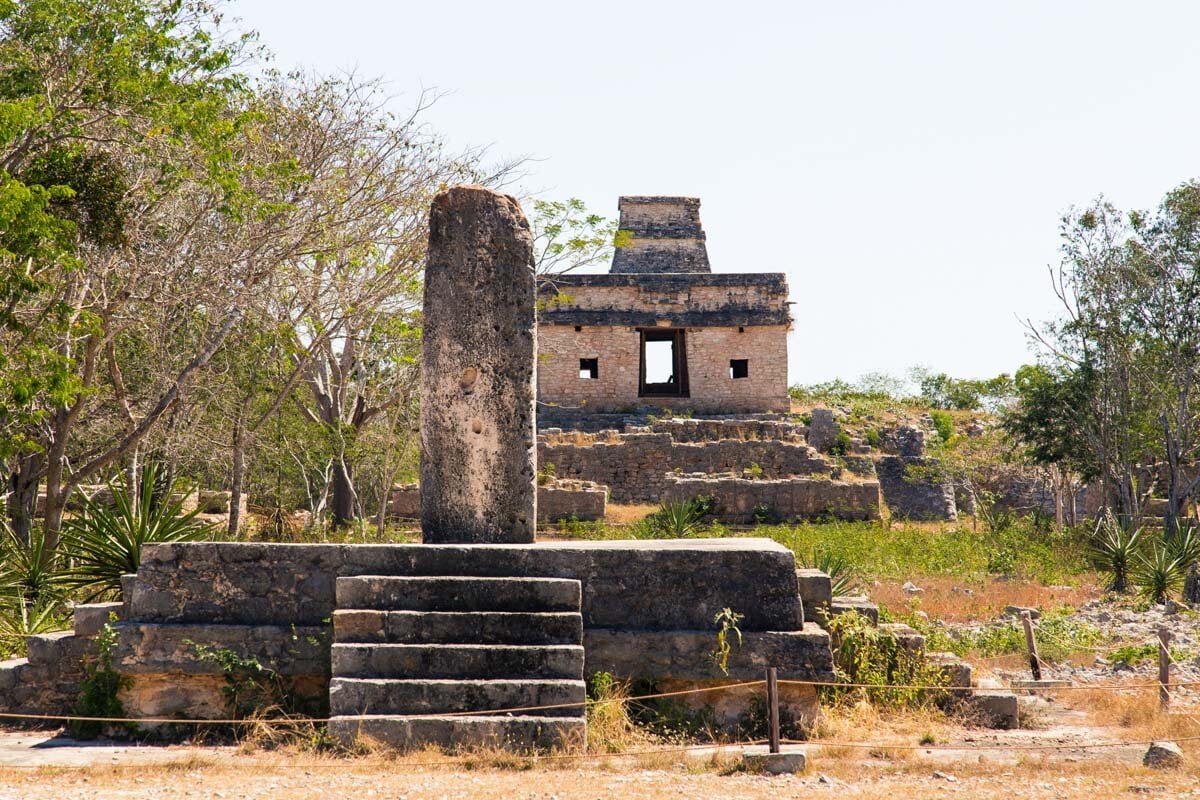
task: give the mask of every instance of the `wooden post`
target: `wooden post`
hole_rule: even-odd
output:
[[[1036,641],[1034,636],[1033,627],[1031,616],[1029,611],[1021,611],[1021,618],[1024,630],[1029,658],[1029,662],[1033,680],[1038,681],[1042,680],[1040,661],[1038,655]]]
[[[1170,703],[1170,675],[1169,671],[1170,663],[1169,645],[1171,638],[1171,633],[1165,625],[1158,628],[1159,646],[1158,660],[1159,684],[1159,694],[1160,706],[1163,710],[1167,709]]]
[[[780,754],[780,723],[777,676],[777,668],[771,667],[766,669],[766,683],[769,733],[769,752],[773,754]]]

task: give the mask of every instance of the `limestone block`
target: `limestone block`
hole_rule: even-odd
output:
[[[119,618],[123,609],[123,602],[110,602],[108,603],[101,603],[78,605],[73,608],[73,628],[76,636],[89,637],[97,635],[105,625],[109,623],[111,618],[114,614]]]

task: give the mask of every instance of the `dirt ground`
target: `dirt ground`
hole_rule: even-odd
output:
[[[531,761],[496,754],[452,758],[432,751],[396,757],[386,752],[349,756],[231,746],[136,746],[107,743],[80,744],[54,737],[54,732],[7,731],[0,734],[0,800],[68,800],[72,798],[220,798],[254,800],[382,798],[388,800],[605,800],[609,798],[738,798],[772,800],[795,797],[910,798],[1072,798],[1200,797],[1200,723],[1191,711],[1163,715],[1148,693],[1130,692],[1118,696],[1084,693],[1069,699],[1027,701],[1027,730],[997,731],[968,727],[935,713],[882,717],[867,708],[832,713],[820,737],[837,745],[805,745],[810,762],[804,774],[772,777],[748,774],[739,769],[741,749],[670,750],[620,757],[553,757]],[[1188,757],[1183,768],[1166,771],[1141,766],[1146,740],[1170,737],[1178,741]],[[1089,749],[1099,743],[1130,743]],[[1097,726],[1098,717],[1117,723]]]

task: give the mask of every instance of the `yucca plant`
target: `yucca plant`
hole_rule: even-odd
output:
[[[638,523],[632,531],[635,538],[685,538],[694,536],[704,530],[705,502],[697,500],[663,502],[657,510]]]
[[[92,498],[86,500],[83,514],[65,521],[61,539],[74,564],[65,577],[70,587],[89,592],[89,600],[120,589],[120,579],[123,574],[136,572],[140,564],[142,549],[148,543],[192,541],[206,537],[214,528],[197,519],[200,509],[184,512],[181,500],[172,498],[172,487],[163,487],[157,465],[148,464],[141,470],[139,486],[131,487],[127,478],[116,484],[110,482],[111,504]]]
[[[1108,589],[1113,592],[1124,593],[1129,589],[1131,572],[1143,547],[1145,539],[1143,528],[1129,529],[1123,526],[1112,516],[1111,512],[1107,512],[1097,523],[1091,546],[1091,554],[1093,562],[1098,570],[1108,576]]]
[[[1141,594],[1157,603],[1163,603],[1183,585],[1185,566],[1168,545],[1155,542],[1149,554],[1138,554],[1133,577]]]
[[[805,568],[816,569],[828,575],[831,581],[832,595],[836,597],[852,594],[856,587],[856,577],[849,561],[841,554],[832,552],[822,548],[814,548],[806,553],[798,554],[797,561]]]
[[[0,658],[23,655],[26,650],[26,640],[28,636],[62,630],[69,626],[61,604],[57,600],[47,599],[35,603],[20,597],[8,597],[0,600]]]
[[[1185,570],[1195,563],[1200,560],[1200,534],[1194,526],[1176,531],[1173,535],[1164,536],[1164,542],[1170,554],[1180,561],[1181,567]]]
[[[22,540],[5,524],[0,529],[0,594],[18,600],[27,605],[37,606],[61,600],[66,586],[60,558],[55,549],[48,547],[43,527],[36,527],[31,530],[28,542]]]

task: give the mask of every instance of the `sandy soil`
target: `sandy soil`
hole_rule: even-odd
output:
[[[398,757],[384,752],[351,757],[233,747],[82,745],[42,732],[0,732],[0,800],[66,800],[73,798],[222,798],[250,800],[384,798],[391,800],[605,800],[609,798],[702,798],[779,800],[799,797],[906,798],[1052,798],[1056,800],[1149,797],[1200,797],[1200,727],[1186,715],[1128,717],[1125,726],[1096,727],[1091,697],[1070,701],[1034,701],[1030,717],[1036,729],[997,732],[964,727],[939,716],[879,718],[868,716],[834,719],[826,736],[844,742],[837,746],[806,746],[810,762],[805,774],[773,777],[746,774],[738,769],[740,749],[712,749],[620,757],[549,758],[535,763],[504,757],[451,758],[431,751]],[[1190,759],[1180,770],[1158,771],[1141,766],[1144,743],[1088,750],[1095,742],[1131,742],[1165,733],[1177,738]],[[1144,700],[1133,696],[1122,702],[1139,709]],[[1103,716],[1112,718],[1117,707],[1108,707]]]

